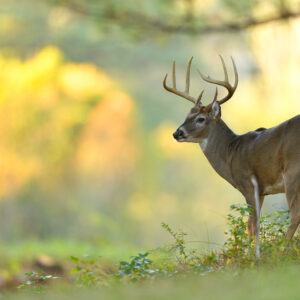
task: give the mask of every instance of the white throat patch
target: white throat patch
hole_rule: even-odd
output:
[[[205,151],[207,147],[208,139],[207,138],[203,140],[200,144],[201,149],[205,152]]]

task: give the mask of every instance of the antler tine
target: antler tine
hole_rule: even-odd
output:
[[[185,93],[189,93],[190,83],[190,72],[192,60],[193,60],[193,56],[192,56],[188,63],[186,74],[186,82]]]
[[[173,88],[176,89],[176,76],[175,65],[175,61],[173,61],[172,74],[172,78]]]
[[[198,72],[202,79],[207,82],[221,86],[226,88],[228,92],[228,94],[223,98],[219,100],[219,103],[222,104],[229,100],[233,95],[237,87],[238,83],[238,74],[236,66],[234,61],[232,57],[231,58],[233,65],[234,72],[235,78],[235,82],[233,86],[229,83],[227,69],[223,58],[220,54],[220,57],[224,71],[225,79],[224,81],[213,79],[208,76],[204,76],[198,69]]]
[[[216,101],[217,101],[218,92],[218,88],[216,87],[215,95],[213,100],[212,104]]]
[[[222,104],[229,100],[233,95],[237,87],[238,83],[238,74],[236,66],[234,61],[232,57],[231,58],[232,62],[234,71],[235,81],[233,87],[229,82],[227,77],[226,85],[228,85],[223,87],[226,87],[228,91],[228,95],[223,98],[220,100],[219,101],[220,104]],[[223,59],[221,59],[223,63],[224,66],[224,64]],[[225,76],[226,78],[226,75]]]
[[[239,79],[237,70],[236,65],[232,56],[231,57],[231,58],[233,66],[235,78],[234,89],[236,89],[238,84],[238,81]]]
[[[195,104],[197,101],[195,98],[189,95],[190,77],[190,73],[191,65],[193,57],[189,60],[186,74],[186,83],[185,90],[184,92],[177,90],[176,85],[176,78],[175,61],[173,62],[172,75],[172,87],[169,87],[166,82],[167,80],[168,74],[165,75],[163,82],[163,87],[168,91],[186,99],[190,101]]]
[[[225,78],[224,80],[227,82],[228,82],[228,75],[225,63],[223,58],[220,54],[219,56],[221,60],[224,72]]]
[[[205,107],[206,112],[207,111],[211,111],[210,110],[215,102],[217,101],[218,93],[218,89],[216,86],[216,89],[213,101],[208,105]]]
[[[204,90],[202,90],[201,93],[200,93],[198,98],[196,102],[196,106],[200,106],[202,97],[204,92]]]
[[[214,79],[209,76],[205,76],[201,73],[199,69],[197,69],[198,72],[202,79],[207,82],[223,86],[223,87],[227,87],[227,85],[225,81],[222,81]]]

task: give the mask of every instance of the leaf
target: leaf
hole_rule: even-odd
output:
[[[79,258],[78,258],[74,256],[70,256],[70,258],[73,262],[78,263],[79,262]]]

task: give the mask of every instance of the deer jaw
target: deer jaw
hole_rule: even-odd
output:
[[[174,138],[179,142],[185,142],[200,143],[205,139],[207,138],[209,129],[209,121],[206,115],[200,112],[198,113],[189,114],[184,122],[173,134]]]

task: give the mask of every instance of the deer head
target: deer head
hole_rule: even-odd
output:
[[[207,138],[210,131],[221,119],[221,105],[227,101],[233,96],[238,84],[238,74],[234,60],[231,58],[233,66],[235,78],[235,82],[233,86],[229,83],[227,70],[222,56],[220,56],[224,72],[225,77],[224,81],[216,80],[204,75],[198,70],[199,74],[204,81],[221,86],[227,89],[228,93],[224,98],[218,100],[218,87],[216,89],[213,101],[206,106],[202,104],[202,99],[204,91],[202,91],[197,99],[193,97],[189,94],[190,80],[190,70],[193,57],[190,60],[187,67],[186,78],[186,86],[184,92],[177,90],[176,85],[176,79],[175,62],[173,62],[172,80],[173,84],[171,88],[166,83],[168,74],[167,73],[163,81],[163,85],[166,90],[188,100],[194,104],[194,105],[187,116],[184,122],[173,134],[174,138],[179,142],[189,142],[200,143]]]

